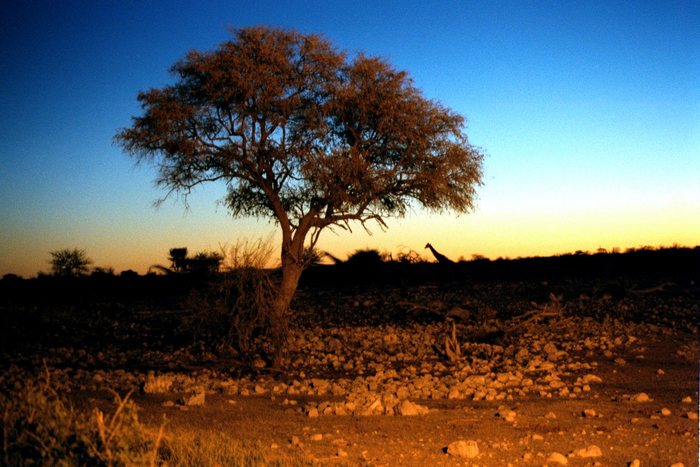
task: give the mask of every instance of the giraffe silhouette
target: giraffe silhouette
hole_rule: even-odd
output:
[[[430,243],[427,243],[425,247],[426,248],[430,249],[431,252],[436,259],[440,264],[454,264],[454,261],[453,261],[437,251],[434,248]]]
[[[328,252],[324,252],[323,255],[323,256],[327,257],[336,265],[345,263],[346,262],[334,256]]]

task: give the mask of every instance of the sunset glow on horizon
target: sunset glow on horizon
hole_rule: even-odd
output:
[[[252,2],[127,3],[38,1],[13,4],[4,11],[0,39],[3,48],[0,104],[0,277],[11,272],[28,278],[49,270],[49,250],[83,248],[96,266],[145,273],[152,264],[167,264],[168,249],[186,246],[190,252],[215,251],[245,239],[271,238],[275,248],[279,244],[275,225],[265,219],[233,219],[220,201],[226,192],[223,185],[202,186],[188,197],[189,210],[175,196],[156,209],[152,202],[166,194],[152,185],[157,173],[149,164],[137,165],[111,139],[139,113],[137,92],[173,82],[167,70],[190,50],[211,50],[230,38],[227,26],[269,25],[322,34],[341,50],[384,57],[399,69],[406,70],[426,96],[467,117],[469,142],[485,151],[484,178],[474,212],[458,216],[417,211],[402,219],[387,219],[388,230],[369,224],[372,236],[353,223],[351,233],[339,229],[323,231],[318,248],[341,258],[358,249],[372,248],[395,255],[412,250],[432,260],[424,246],[427,242],[452,259],[543,256],[599,249],[700,245],[700,49],[700,4],[691,1],[627,3],[594,2],[527,5],[517,2],[495,2],[480,6],[451,1],[428,7],[422,2],[347,4]]]

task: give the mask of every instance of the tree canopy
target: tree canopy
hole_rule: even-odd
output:
[[[438,103],[424,98],[405,71],[397,71],[384,60],[360,54],[351,60],[320,36],[259,27],[236,30],[234,38],[211,52],[192,51],[172,68],[176,83],[138,94],[144,114],[134,119],[132,127],[120,130],[115,139],[130,153],[142,159],[154,160],[161,171],[157,182],[171,192],[187,193],[198,184],[220,180],[228,186],[227,204],[233,214],[269,217],[280,223],[287,252],[299,261],[300,241],[311,231],[314,244],[321,229],[332,225],[348,227],[350,221],[382,220],[385,215],[403,215],[412,201],[433,210],[467,211],[474,206],[475,186],[480,183],[482,154],[467,141],[463,117]]]
[[[76,277],[81,276],[87,273],[92,262],[88,257],[84,249],[73,248],[75,249],[62,249],[49,252],[52,258],[50,261],[52,267],[52,271],[55,276],[64,277]]]
[[[234,216],[268,217],[278,223],[282,232],[281,256],[283,275],[277,306],[284,309],[291,299],[304,266],[305,250],[314,247],[323,228],[335,226],[348,229],[354,220],[364,225],[371,219],[383,225],[386,215],[403,216],[413,204],[437,211],[467,212],[474,207],[475,187],[481,183],[482,154],[467,141],[464,118],[438,102],[425,98],[405,71],[398,71],[383,59],[359,54],[351,59],[321,36],[263,27],[236,29],[231,40],[208,52],[193,51],[172,67],[175,83],[138,94],[143,114],[134,118],[131,126],[117,132],[116,142],[140,160],[154,161],[159,170],[158,183],[170,193],[188,193],[199,184],[218,181],[227,184],[226,204]]]

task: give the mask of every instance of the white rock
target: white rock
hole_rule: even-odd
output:
[[[405,416],[412,416],[425,414],[429,412],[428,408],[424,406],[410,402],[409,400],[404,400],[398,404],[396,408],[397,414]]]
[[[201,406],[205,404],[205,393],[206,392],[202,391],[191,395],[184,398],[184,405],[189,406]]]
[[[502,418],[507,422],[511,423],[515,421],[517,415],[515,411],[504,409],[505,410],[500,410],[497,414],[498,417]]]
[[[582,383],[584,384],[597,383],[601,383],[603,379],[596,375],[592,374],[586,374],[582,379]]]
[[[595,445],[591,445],[589,446],[575,451],[576,455],[583,458],[588,458],[601,457],[602,453],[601,449]]]
[[[547,458],[547,462],[549,463],[553,463],[562,465],[566,465],[568,464],[568,460],[565,456],[560,453],[556,452],[552,452]]]
[[[479,449],[476,441],[472,440],[465,441],[461,440],[450,443],[447,447],[447,454],[452,456],[473,459],[479,456]]]

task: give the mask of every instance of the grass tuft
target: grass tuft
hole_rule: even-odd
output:
[[[30,381],[19,385],[15,394],[0,394],[0,410],[2,414],[0,455],[3,465],[154,465],[154,453],[158,447],[158,440],[138,421],[136,404],[127,397],[121,398],[115,393],[115,408],[113,413],[106,414],[96,408],[91,412],[80,412],[51,385],[50,374],[48,369],[42,381]]]

